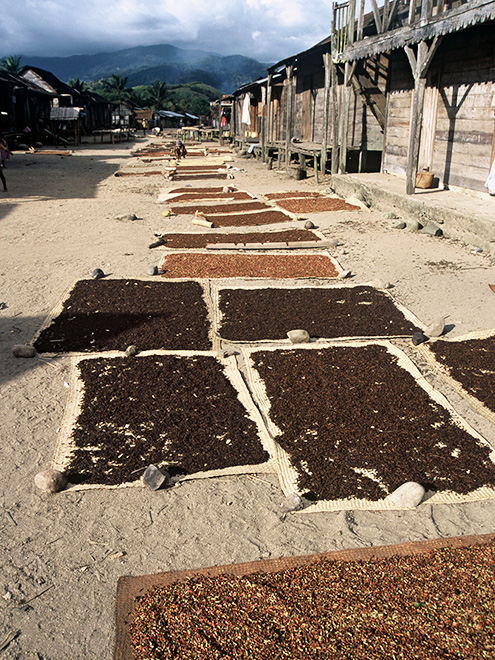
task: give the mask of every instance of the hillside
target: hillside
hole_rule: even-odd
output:
[[[112,52],[89,55],[79,55],[62,58],[58,57],[41,57],[31,56],[22,63],[42,68],[51,72],[65,82],[70,78],[77,78],[87,81],[93,81],[111,76],[114,72],[127,77],[129,86],[145,85],[159,79],[169,84],[180,84],[199,81],[216,88],[225,93],[229,93],[244,83],[265,75],[267,65],[250,58],[238,55],[226,56],[199,50],[190,50],[182,49],[166,44],[152,46],[138,47]]]

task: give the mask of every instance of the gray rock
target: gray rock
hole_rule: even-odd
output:
[[[352,274],[353,273],[349,270],[344,270],[339,273],[338,276],[339,279],[344,279],[349,278]]]
[[[142,477],[142,480],[144,484],[154,491],[158,490],[162,485],[166,485],[169,481],[170,477],[169,473],[165,470],[161,469],[151,463],[146,469]]]
[[[40,472],[35,475],[34,481],[36,486],[43,491],[53,493],[63,490],[67,484],[67,477],[61,472],[54,469],[49,469]]]
[[[419,231],[421,230],[423,225],[419,222],[415,220],[411,220],[413,221],[408,221],[406,225],[408,230],[414,232]]]
[[[314,223],[311,221],[309,220],[305,222],[304,227],[304,228],[309,230],[310,229],[314,229],[315,227]]]
[[[104,277],[105,275],[102,269],[98,268],[91,272],[91,277],[94,279],[100,279]]]
[[[159,247],[165,244],[165,242],[163,238],[161,237],[152,243],[148,245],[149,249],[153,249],[154,248]]]
[[[14,357],[21,358],[34,358],[37,354],[36,348],[33,346],[28,344],[26,345],[14,345],[12,348],[12,353]]]
[[[128,346],[125,352],[125,355],[128,357],[134,356],[138,354],[139,350],[138,349],[135,345],[132,345]]]
[[[424,497],[426,491],[422,485],[416,482],[406,482],[396,489],[389,497],[390,502],[397,506],[407,508],[415,508],[420,504]]]
[[[422,228],[421,233],[422,233],[438,237],[442,236],[443,232],[441,228],[436,225],[435,223],[429,222],[427,225]]]
[[[390,222],[390,227],[393,229],[401,230],[406,228],[406,222],[398,220],[397,220]]]
[[[415,345],[416,346],[428,340],[428,338],[424,333],[420,332],[418,332],[413,335],[411,340],[414,346]]]
[[[158,268],[156,265],[152,265],[148,267],[147,272],[148,275],[157,275],[158,273]]]
[[[331,248],[335,248],[340,244],[338,239],[334,238],[328,241],[328,246]]]
[[[382,213],[381,217],[385,219],[391,220],[395,220],[399,218],[398,217],[396,213],[389,211],[390,212],[386,212]]]
[[[292,330],[287,332],[288,339],[294,344],[299,343],[307,343],[310,341],[310,337],[309,333],[305,330],[301,329]]]
[[[123,214],[121,215],[115,216],[114,219],[121,221],[134,221],[140,219],[134,214]]]

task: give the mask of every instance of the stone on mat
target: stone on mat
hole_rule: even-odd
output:
[[[49,469],[40,472],[35,475],[34,481],[36,486],[43,491],[53,493],[63,490],[67,484],[67,477],[61,472],[54,469]]]
[[[170,478],[169,473],[165,470],[161,469],[151,463],[146,469],[142,477],[142,482],[152,490],[158,490],[162,485],[167,484]]]
[[[283,512],[285,513],[302,509],[304,505],[302,498],[296,493],[290,493],[284,500],[281,506]]]
[[[35,357],[37,353],[35,346],[29,345],[14,345],[12,348],[12,353],[14,357],[31,358]]]
[[[310,337],[309,333],[305,330],[301,329],[297,329],[286,332],[289,339],[293,344],[298,343],[306,343],[310,341]]]
[[[445,329],[445,317],[441,317],[428,325],[424,332],[427,337],[440,337],[443,333]]]
[[[424,333],[420,332],[416,333],[412,336],[412,343],[416,346],[428,340],[428,338]]]
[[[309,220],[305,222],[304,228],[307,229],[311,229],[315,228],[315,226],[313,222]]]
[[[387,289],[391,288],[392,284],[382,279],[376,279],[369,282],[369,285],[375,288],[380,289]]]
[[[425,494],[425,488],[420,484],[416,482],[406,482],[396,489],[389,497],[390,502],[397,506],[410,508],[414,508],[420,504]]]
[[[139,350],[138,349],[135,345],[132,345],[128,346],[125,352],[126,357],[130,357],[138,354]]]
[[[148,267],[147,272],[148,275],[153,275],[153,276],[158,274],[158,268],[156,265],[152,265]]]
[[[339,273],[338,276],[339,279],[345,279],[350,277],[352,273],[350,270],[344,270]]]
[[[91,273],[91,277],[94,279],[100,279],[104,277],[105,275],[102,269],[98,268],[95,268]]]
[[[335,238],[334,239],[330,239],[328,242],[328,246],[331,248],[335,248],[338,247],[339,243],[339,240]]]

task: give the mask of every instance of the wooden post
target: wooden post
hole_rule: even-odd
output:
[[[334,3],[331,31],[331,68],[330,72],[331,76],[332,106],[332,142],[331,165],[331,174],[335,174],[338,172],[339,150],[339,113],[338,90],[338,76],[336,64],[337,52],[336,10]]]
[[[420,147],[425,92],[426,86],[426,76],[433,57],[437,49],[441,42],[442,37],[435,37],[430,48],[425,41],[419,43],[417,49],[417,55],[415,55],[411,46],[405,46],[405,51],[410,64],[414,80],[414,90],[413,103],[410,127],[408,155],[406,175],[406,195],[414,194]]]
[[[344,93],[342,113],[341,135],[340,144],[339,173],[346,173],[347,149],[347,137],[349,121],[349,112],[352,89],[351,84],[351,80],[355,68],[355,64],[346,61],[344,75]],[[347,31],[349,44],[354,43],[355,11],[355,0],[350,0],[349,4],[348,27]]]
[[[265,122],[266,100],[266,88],[263,86],[261,86],[262,102],[261,130],[261,158],[263,163],[265,160]]]
[[[292,106],[293,78],[292,79],[293,69],[293,65],[287,65],[286,68],[287,75],[286,82],[286,121],[285,144],[285,163],[287,169],[290,163],[290,147],[293,127]]]
[[[321,154],[321,161],[320,163],[321,171],[324,175],[326,169],[328,146],[328,133],[329,111],[331,84],[331,52],[323,53],[324,66],[325,68],[324,107],[323,132]]]
[[[272,115],[271,108],[272,84],[272,75],[273,74],[269,73],[267,83],[267,112],[266,119],[265,142],[270,143],[272,139]],[[264,161],[268,155],[265,152]]]

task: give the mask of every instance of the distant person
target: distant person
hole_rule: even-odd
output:
[[[186,157],[187,153],[185,146],[181,140],[180,139],[176,141],[175,152],[175,157],[178,161],[179,160]]]
[[[14,154],[9,150],[6,140],[0,137],[0,180],[3,185],[3,192],[7,191],[6,179],[4,174],[5,162],[8,159]]]

